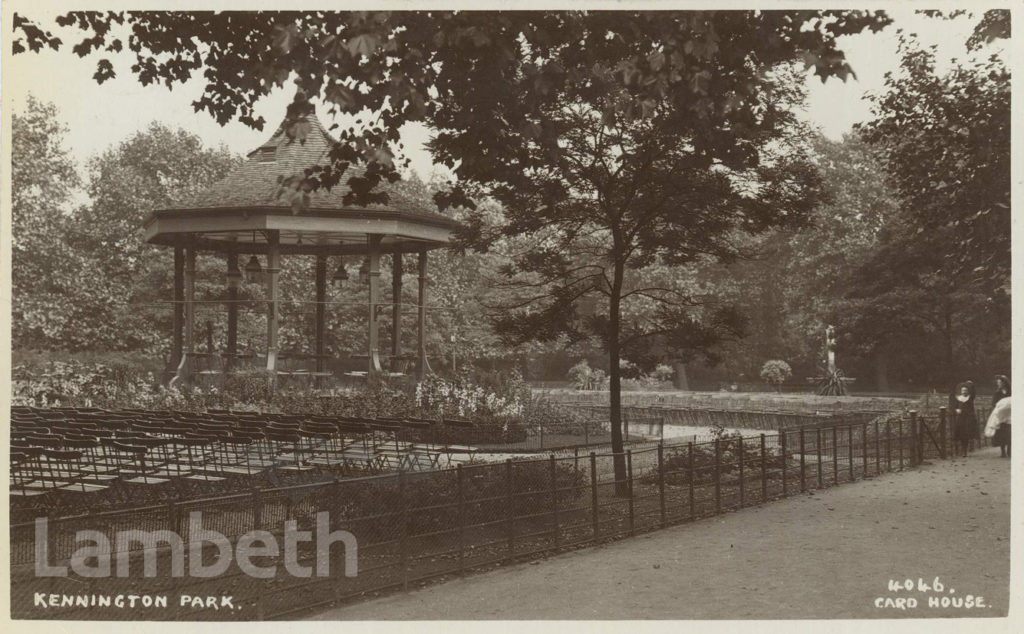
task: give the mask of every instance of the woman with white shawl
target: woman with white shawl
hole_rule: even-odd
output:
[[[999,399],[993,408],[986,425],[984,433],[986,437],[991,438],[994,445],[1000,446],[1002,457],[1010,457],[1011,453],[1011,437],[1010,412],[1011,396],[1006,396]]]

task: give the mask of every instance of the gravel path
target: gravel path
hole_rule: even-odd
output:
[[[608,544],[430,586],[423,589],[333,609],[313,617],[318,620],[497,619],[707,619],[996,617],[1008,614],[1010,565],[1010,463],[989,447],[962,459],[927,464],[916,470],[882,476]],[[932,584],[938,576],[943,590],[888,590],[889,579]],[[876,601],[888,599],[915,599],[916,608],[875,607]],[[984,607],[942,607],[942,602],[968,601],[968,595],[983,597]],[[941,601],[937,607],[929,607],[929,596]]]

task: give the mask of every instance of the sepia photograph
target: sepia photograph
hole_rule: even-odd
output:
[[[21,0],[3,3],[1,302],[7,497],[8,627],[103,627],[98,622],[299,622],[323,630],[333,622],[570,622],[731,622],[738,627],[942,631],[1018,631],[1021,589],[1011,582],[1012,347],[1011,186],[1023,178],[1011,169],[1012,5],[889,3],[848,6],[606,4],[303,9],[237,4],[216,10],[64,8]]]

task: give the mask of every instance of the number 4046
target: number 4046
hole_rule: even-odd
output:
[[[898,580],[894,580],[890,579],[888,583],[888,589],[890,592],[909,591],[916,590],[920,592],[941,592],[945,589],[939,578],[936,576],[930,585],[925,579],[919,577],[916,581],[912,579]]]

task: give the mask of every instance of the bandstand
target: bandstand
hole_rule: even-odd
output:
[[[143,224],[146,241],[174,248],[173,332],[171,358],[175,381],[190,381],[199,373],[218,374],[245,365],[260,367],[274,374],[301,372],[317,377],[329,377],[332,352],[326,349],[328,257],[362,259],[360,274],[366,285],[367,348],[364,354],[356,355],[363,369],[347,374],[366,377],[411,372],[422,378],[429,370],[426,352],[427,252],[447,244],[459,223],[426,207],[423,203],[392,191],[388,204],[359,207],[343,203],[347,188],[342,183],[329,190],[304,191],[303,170],[328,163],[333,141],[314,113],[305,117],[310,129],[304,143],[288,137],[283,123],[269,140],[249,154],[246,161],[224,178],[181,205],[153,211]],[[315,319],[313,353],[307,357],[308,367],[285,366],[278,334],[281,317],[279,274],[291,255],[315,256]],[[227,327],[225,350],[215,353],[196,350],[196,253],[222,254],[226,259]],[[253,358],[238,352],[238,288],[244,272],[247,277],[264,281],[266,297],[266,353]],[[418,292],[416,304],[416,350],[411,354],[402,349],[402,255],[417,254]],[[392,255],[391,346],[382,351],[379,334],[381,318],[389,306],[381,301],[381,255]],[[343,263],[334,274],[334,280],[348,277]],[[304,198],[303,205],[293,205],[296,196]]]

